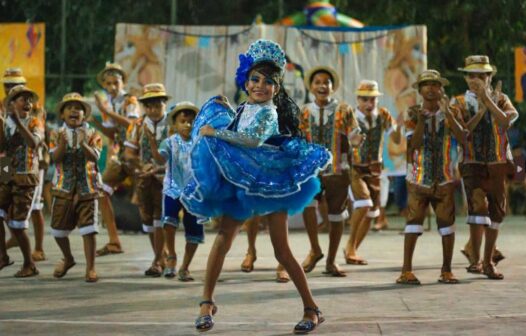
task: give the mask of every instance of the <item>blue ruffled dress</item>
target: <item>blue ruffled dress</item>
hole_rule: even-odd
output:
[[[207,101],[195,119],[192,137],[194,144],[190,156],[190,176],[181,196],[181,201],[190,213],[205,217],[213,217],[227,215],[237,220],[244,220],[253,216],[282,211],[292,214],[302,211],[320,190],[320,184],[317,175],[331,162],[331,154],[321,146],[309,143],[301,138],[279,135],[277,112],[273,104],[244,104],[235,113],[224,97],[216,96]],[[208,124],[216,129],[216,136],[199,137],[199,128]]]

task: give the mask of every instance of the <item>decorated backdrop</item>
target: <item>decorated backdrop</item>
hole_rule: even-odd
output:
[[[427,66],[426,26],[346,28],[331,27],[315,28],[288,27],[273,25],[233,26],[152,26],[128,24],[117,24],[115,51],[115,61],[121,63],[129,74],[129,89],[136,94],[140,94],[140,88],[146,83],[159,81],[165,83],[174,103],[188,99],[200,105],[213,95],[222,94],[227,96],[234,105],[245,99],[240,89],[236,87],[234,77],[238,62],[238,55],[247,50],[249,44],[259,38],[271,39],[282,45],[287,55],[288,63],[285,78],[285,85],[289,92],[300,105],[311,99],[303,83],[303,75],[311,67],[319,65],[329,65],[336,69],[341,76],[342,84],[334,96],[355,106],[356,100],[354,92],[360,79],[372,79],[378,81],[384,95],[380,99],[380,105],[388,108],[397,119],[401,121],[407,107],[416,103],[416,91],[410,87],[417,75]],[[387,171],[391,174],[403,174],[405,170],[405,143],[397,145],[388,142],[384,154]]]
[[[0,26],[0,56],[0,75],[3,74],[5,69],[9,67],[18,67],[22,68],[28,87],[36,91],[40,98],[41,103],[44,103],[45,95],[45,58],[44,54],[45,50],[45,24],[41,23],[30,24],[22,23],[2,23]],[[4,98],[3,88],[0,92],[0,99]]]

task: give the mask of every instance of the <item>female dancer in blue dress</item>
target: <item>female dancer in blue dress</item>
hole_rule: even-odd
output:
[[[236,82],[248,92],[247,102],[239,107],[236,115],[224,97],[219,96],[211,99],[203,106],[194,124],[194,137],[195,145],[190,155],[191,177],[183,193],[182,202],[190,212],[207,217],[221,217],[219,231],[209,254],[204,284],[203,300],[200,304],[200,314],[195,323],[197,331],[208,331],[215,325],[212,316],[218,311],[213,299],[213,293],[227,253],[244,220],[255,215],[268,215],[270,236],[277,260],[285,267],[301,296],[304,306],[304,317],[294,328],[294,333],[308,333],[324,320],[311,294],[303,270],[292,254],[288,240],[287,217],[289,213],[300,212],[321,189],[316,175],[327,165],[331,158],[330,153],[320,146],[310,144],[299,137],[298,118],[299,108],[286,94],[282,85],[282,77],[285,64],[285,54],[278,44],[265,40],[259,40],[251,44],[246,54],[240,56],[241,64],[237,70]]]

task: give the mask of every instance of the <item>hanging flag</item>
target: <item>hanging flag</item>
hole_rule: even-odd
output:
[[[185,45],[187,46],[196,47],[198,42],[198,38],[194,36],[188,36],[188,35],[184,37]]]
[[[203,37],[199,37],[199,47],[202,48],[208,48],[210,45],[210,39],[212,39],[208,36],[201,36]]]
[[[341,43],[340,45],[339,43],[338,49],[339,47],[339,52],[343,55],[344,55],[349,53],[349,45],[345,43]]]
[[[355,54],[359,54],[363,52],[364,46],[362,42],[357,42],[359,43],[353,43],[352,45],[353,53]]]

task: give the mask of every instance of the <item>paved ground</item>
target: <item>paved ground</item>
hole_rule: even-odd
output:
[[[514,217],[502,230],[499,245],[507,257],[498,268],[506,275],[505,281],[493,281],[465,272],[466,261],[458,251],[467,238],[466,225],[458,225],[456,252],[454,258],[454,272],[462,281],[460,285],[449,286],[436,283],[441,263],[440,238],[434,230],[425,234],[419,241],[415,259],[416,273],[424,285],[419,287],[405,287],[394,284],[401,265],[403,237],[395,230],[369,234],[360,252],[370,261],[370,266],[344,266],[349,272],[348,278],[330,278],[322,275],[323,260],[308,277],[316,299],[327,320],[316,332],[321,335],[526,335],[526,259],[524,217]],[[52,277],[53,264],[61,257],[50,236],[46,236],[46,252],[49,259],[38,264],[42,275],[31,279],[16,279],[12,277],[21,261],[20,253],[13,249],[11,253],[17,264],[0,272],[0,335],[195,335],[193,321],[197,314],[206,258],[214,233],[209,233],[206,244],[198,250],[192,269],[197,281],[193,283],[182,283],[175,280],[145,278],[142,274],[149,264],[151,255],[146,235],[123,235],[126,253],[96,259],[101,282],[89,285],[83,281],[84,269],[81,240],[77,233],[72,236],[72,243],[76,250],[77,264],[64,279],[58,280]],[[300,300],[292,284],[278,284],[273,281],[275,262],[267,233],[258,237],[258,258],[255,272],[248,274],[240,272],[239,267],[247,246],[245,234],[238,237],[228,258],[217,291],[218,314],[212,335],[288,335],[302,314]],[[290,238],[296,256],[302,261],[308,250],[306,233],[294,230]],[[327,235],[321,234],[322,246],[327,247]],[[97,241],[106,242],[106,234],[100,234]],[[179,234],[178,239],[180,253],[183,242]],[[391,219],[396,224],[400,225],[400,219]]]

